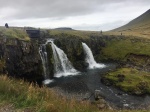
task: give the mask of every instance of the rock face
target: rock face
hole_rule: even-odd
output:
[[[133,67],[139,69],[137,70],[141,70],[145,71],[150,72],[150,56],[146,55],[142,55],[132,54],[132,53],[126,56],[127,60],[126,64],[127,62],[127,65],[125,66],[129,67]]]
[[[9,75],[17,77],[20,77],[30,81],[38,81],[43,79],[42,72],[42,66],[40,56],[38,51],[39,51],[38,41],[34,40],[29,41],[29,42],[16,39],[11,39],[3,38],[1,39],[0,40],[0,58],[1,60],[5,60],[5,70],[2,71],[6,71]]]
[[[105,44],[102,39],[98,37],[97,38],[92,37],[88,39],[74,38],[75,37],[71,38],[72,37],[68,38],[69,37],[65,38],[66,37],[62,38],[55,39],[54,43],[67,54],[68,58],[72,63],[74,67],[78,70],[82,71],[83,70],[88,66],[86,62],[85,61],[85,57],[82,45],[82,42],[84,42],[90,47],[92,51],[94,56],[95,56],[96,61],[100,61],[101,49],[101,48],[106,45]]]

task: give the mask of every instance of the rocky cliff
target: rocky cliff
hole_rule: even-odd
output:
[[[127,63],[132,61],[131,58],[130,54],[135,54],[134,57],[138,60],[136,61],[140,63],[135,55],[144,57],[145,56],[149,56],[150,41],[149,40],[145,40],[132,37],[118,36],[112,36],[102,35],[96,36],[91,35],[87,38],[83,38],[73,35],[62,34],[62,35],[49,36],[50,38],[54,38],[54,43],[67,54],[68,59],[72,62],[73,65],[77,70],[82,71],[86,69],[88,65],[85,62],[85,57],[82,46],[82,42],[86,43],[91,49],[93,53],[94,57],[97,62],[108,61],[112,60],[114,61]],[[39,53],[39,45],[45,43],[45,39],[38,40],[34,39],[35,40],[26,41],[15,39],[9,38],[1,38],[0,41],[0,72],[7,73],[12,76],[21,77],[22,77],[29,80],[30,81],[43,80],[43,76],[42,74],[43,72],[41,60]],[[54,62],[52,49],[50,44],[49,43],[46,47],[48,58],[49,75],[51,79],[53,76]],[[148,63],[146,66],[149,65],[149,60]]]
[[[26,41],[15,39],[1,38],[0,41],[0,52],[1,68],[1,72],[6,73],[11,76],[20,77],[26,79],[24,80],[33,81],[39,81],[43,79],[42,72],[42,66],[40,56],[38,51],[39,47],[38,42],[37,40]]]

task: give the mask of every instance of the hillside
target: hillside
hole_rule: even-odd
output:
[[[150,9],[138,17],[131,21],[127,24],[118,28],[115,29],[108,32],[106,33],[111,34],[120,35],[122,31],[122,35],[128,35],[137,36],[141,37],[150,38]]]
[[[29,41],[30,39],[28,35],[25,30],[21,27],[14,27],[6,28],[2,26],[0,26],[0,38],[19,38],[17,39]]]

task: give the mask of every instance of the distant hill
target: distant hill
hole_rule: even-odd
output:
[[[150,38],[150,9],[138,17],[131,21],[127,24],[125,25],[110,31],[109,32],[109,33],[120,34],[122,32],[123,35],[132,35],[137,36]]]
[[[66,27],[62,27],[58,28],[54,28],[57,30],[74,30],[72,28]]]

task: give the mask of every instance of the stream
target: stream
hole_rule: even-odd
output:
[[[125,93],[120,90],[113,87],[110,87],[106,86],[102,83],[101,82],[101,78],[102,74],[107,73],[108,71],[116,69],[117,64],[113,63],[105,63],[106,67],[97,69],[88,69],[84,72],[80,73],[76,75],[63,77],[55,78],[54,78],[53,82],[48,85],[51,88],[59,88],[63,94],[64,94],[69,97],[74,97],[77,99],[82,99],[85,97],[89,97],[90,102],[91,101],[94,101],[94,94],[93,94],[95,90],[100,90],[101,92],[101,96],[112,106],[122,109],[122,108],[129,109],[147,109],[150,104],[150,97],[148,96],[136,96]]]

